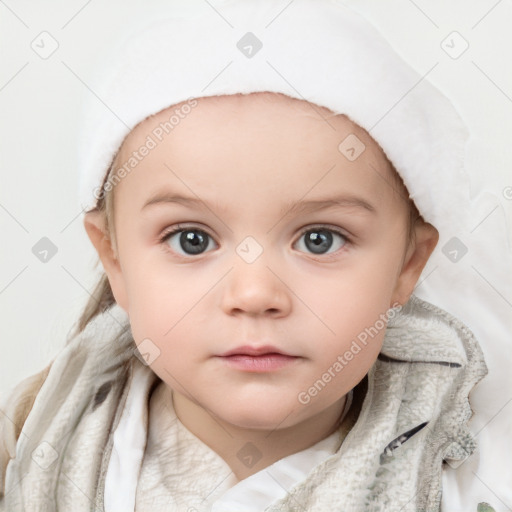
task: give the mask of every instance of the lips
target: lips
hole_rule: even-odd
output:
[[[294,363],[301,358],[288,354],[277,348],[269,345],[258,347],[245,345],[226,352],[219,357],[229,368],[246,372],[261,373],[280,370]]]
[[[248,345],[244,345],[231,350],[224,353],[219,357],[227,357],[235,355],[260,356],[266,354],[277,354],[281,355],[290,356],[291,355],[281,350],[276,347],[269,345],[258,347]]]

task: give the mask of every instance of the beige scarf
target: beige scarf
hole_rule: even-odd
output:
[[[288,495],[267,509],[274,512],[295,510],[298,502],[305,510],[318,512],[345,511],[439,511],[443,460],[462,461],[475,450],[475,444],[466,426],[471,413],[467,395],[487,371],[480,347],[469,329],[446,312],[413,296],[400,312],[389,320],[381,355],[368,374],[368,390],[357,421],[337,452],[315,467],[304,481],[292,488]],[[18,439],[2,439],[6,450],[0,451],[0,475],[7,464],[4,497],[0,499],[0,511],[103,511],[104,482],[112,448],[112,434],[123,411],[134,365],[143,366],[147,372],[147,397],[161,380],[134,355],[135,348],[126,313],[116,305],[92,321],[82,333],[72,339],[54,360]],[[15,458],[9,459],[15,445]]]

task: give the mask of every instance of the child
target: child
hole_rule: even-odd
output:
[[[481,351],[469,329],[445,311],[414,296],[413,291],[442,230],[454,228],[446,214],[461,192],[427,188],[441,176],[447,185],[456,181],[445,174],[458,173],[464,129],[451,104],[427,82],[420,80],[363,20],[336,2],[299,0],[259,38],[247,28],[271,22],[275,7],[267,0],[258,2],[227,2],[222,13],[241,33],[235,38],[216,14],[169,19],[144,29],[121,49],[108,79],[98,91],[102,112],[89,112],[89,129],[85,133],[81,191],[87,233],[106,271],[66,347],[44,371],[20,384],[7,404],[2,428],[4,492],[0,510],[196,511],[331,510],[441,510],[443,460],[455,464],[476,449],[466,424],[471,414],[467,395],[487,371]]]

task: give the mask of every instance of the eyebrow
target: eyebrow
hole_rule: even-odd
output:
[[[306,213],[312,211],[330,208],[358,208],[364,212],[376,214],[377,210],[372,204],[363,198],[352,195],[345,195],[322,199],[292,202],[285,205],[280,212],[281,216],[292,214]],[[172,203],[181,204],[185,206],[194,206],[207,209],[211,211],[220,209],[219,204],[213,204],[211,209],[202,199],[173,194],[165,193],[157,193],[146,202],[141,209],[142,210],[151,205]]]
[[[177,194],[163,193],[158,193],[148,199],[141,209],[141,211],[147,207],[153,205],[158,204],[162,204],[171,203],[181,204],[185,206],[193,206],[205,208],[209,209],[205,202],[197,198],[182,196]],[[213,204],[214,208],[219,206]]]
[[[377,213],[376,208],[369,202],[363,198],[351,195],[350,195],[315,200],[301,201],[290,203],[281,210],[280,215],[284,216],[284,215],[304,213],[330,208],[358,208],[364,212],[375,214]]]

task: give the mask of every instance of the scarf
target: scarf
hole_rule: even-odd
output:
[[[476,445],[467,425],[472,413],[468,398],[469,392],[487,371],[482,352],[476,339],[465,325],[445,311],[413,295],[405,306],[389,319],[382,349],[378,359],[368,373],[368,389],[357,420],[338,450],[319,464],[285,496],[266,509],[273,512],[295,510],[298,502],[309,511],[439,511],[442,488],[441,480],[443,460],[454,467],[474,452]],[[87,511],[104,512],[105,479],[111,457],[115,431],[125,410],[130,388],[136,373],[143,390],[138,397],[142,404],[147,404],[152,391],[161,380],[137,356],[126,313],[117,304],[91,320],[83,332],[70,339],[55,359],[30,411],[16,444],[16,457],[8,462],[5,483],[4,499],[0,499],[0,511]],[[133,420],[143,441],[147,435],[148,407],[140,407],[141,415],[134,415]],[[133,460],[140,459],[140,447],[133,451]]]

